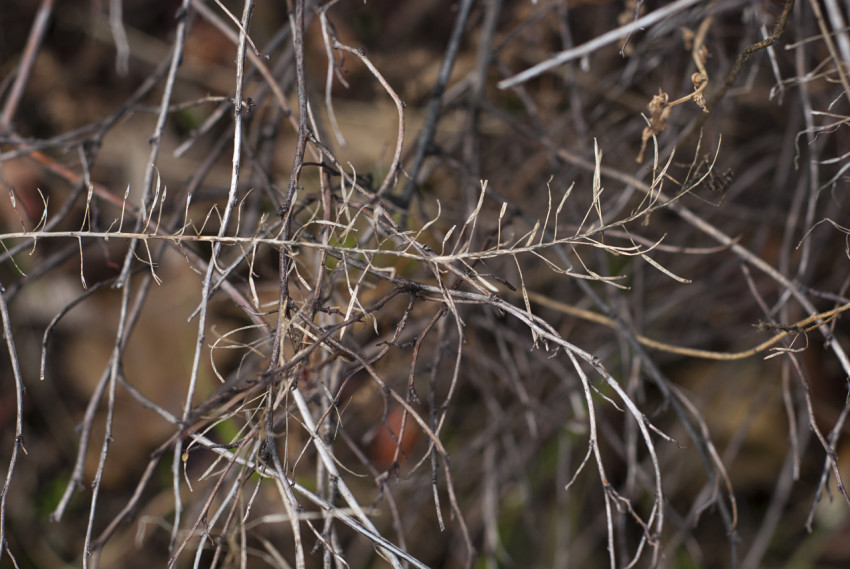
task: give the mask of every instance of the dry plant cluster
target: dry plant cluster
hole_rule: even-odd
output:
[[[0,308],[5,346],[0,401],[5,466],[0,508],[0,563],[5,567],[741,567],[842,567],[849,562],[848,436],[848,203],[847,194],[850,36],[847,5],[836,0],[512,1],[287,0],[78,1],[6,2],[0,10],[0,180],[7,196],[0,212]]]

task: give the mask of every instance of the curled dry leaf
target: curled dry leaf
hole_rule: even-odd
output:
[[[642,163],[644,154],[648,140],[652,137],[664,132],[667,128],[667,122],[672,107],[668,105],[670,95],[659,89],[659,93],[653,97],[647,107],[650,113],[647,126],[643,129],[640,152],[636,160],[637,163]]]

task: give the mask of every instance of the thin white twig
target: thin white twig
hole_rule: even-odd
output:
[[[694,5],[702,3],[702,0],[678,0],[673,3],[665,6],[627,24],[605,33],[582,45],[562,51],[550,58],[498,83],[498,87],[502,89],[510,88],[527,81],[553,68],[573,60],[584,57],[603,47],[612,43],[629,34],[645,29],[674,15]]]
[[[2,317],[2,326],[15,384],[16,415],[15,424],[15,437],[0,499],[0,560],[5,552],[9,555],[14,565],[17,566],[15,556],[8,548],[8,542],[6,538],[6,513],[7,499],[18,456],[18,451],[22,450],[26,453],[23,435],[23,402],[24,384],[17,352],[12,332],[11,321],[5,295],[5,290],[0,284],[0,317]]]
[[[236,59],[237,64],[233,114],[234,123],[232,167],[228,199],[221,219],[218,235],[223,236],[227,234],[229,222],[238,200],[238,186],[242,147],[242,105],[244,89],[244,73],[247,36],[246,31],[253,6],[253,0],[246,0],[244,6]],[[188,421],[191,411],[198,379],[199,368],[205,343],[207,319],[207,311],[212,281],[221,247],[220,243],[213,246],[203,281],[198,318],[198,330],[189,381],[183,408],[183,420]],[[180,525],[181,504],[180,493],[180,470],[182,450],[182,441],[178,440],[175,445],[172,466],[172,477],[175,501],[175,515],[172,539],[175,538]]]

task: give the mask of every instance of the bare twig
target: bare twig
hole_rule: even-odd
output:
[[[678,0],[671,4],[667,5],[629,23],[599,36],[579,46],[561,52],[550,58],[498,83],[499,88],[506,89],[527,81],[553,68],[573,60],[582,58],[605,46],[615,42],[636,31],[641,30],[663,21],[678,13],[698,4],[700,0]]]
[[[42,0],[40,6],[33,23],[21,61],[18,67],[15,79],[0,116],[0,127],[5,131],[10,129],[13,117],[21,100],[32,70],[33,66],[50,19],[54,4],[54,0]]]

